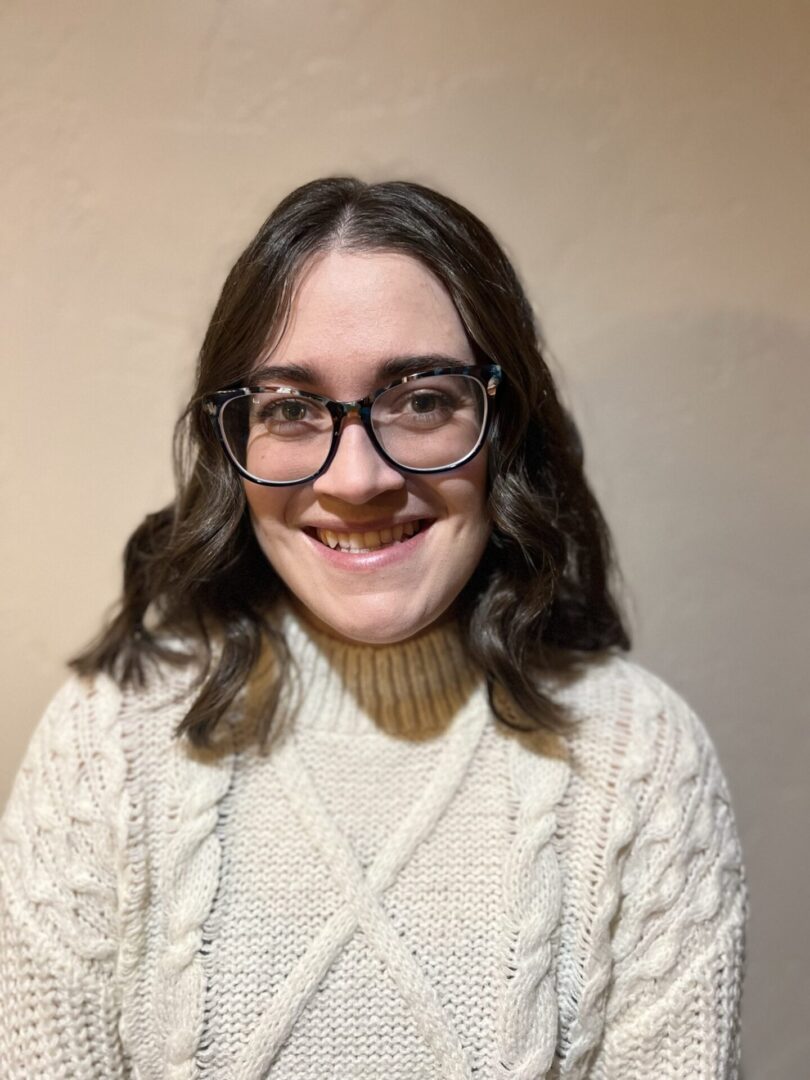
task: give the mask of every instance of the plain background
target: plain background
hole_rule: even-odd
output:
[[[810,1051],[806,1018],[810,939],[807,930],[809,547],[808,467],[810,192],[810,4],[800,2],[614,0],[426,2],[221,0],[3,0],[0,19],[3,432],[0,466],[4,717],[0,801],[7,792],[30,732],[64,673],[63,660],[91,635],[117,591],[121,547],[135,524],[171,497],[170,437],[208,316],[231,262],[278,199],[300,182],[329,173],[422,180],[459,198],[490,223],[518,267],[546,332],[563,391],[583,429],[590,475],[612,526],[626,579],[638,659],[672,683],[704,717],[728,774],[745,848],[752,898],[744,1027],[745,1074],[752,1080],[792,1080],[805,1074]]]

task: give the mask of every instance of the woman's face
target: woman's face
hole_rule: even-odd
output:
[[[467,464],[451,472],[421,475],[401,472],[386,463],[374,449],[357,414],[345,418],[339,448],[327,471],[315,480],[290,487],[264,487],[245,481],[245,490],[255,534],[265,556],[313,621],[333,634],[352,641],[383,645],[404,640],[424,630],[447,612],[479,562],[491,532],[486,509],[486,446]],[[261,358],[260,367],[305,369],[306,373],[278,372],[271,380],[345,401],[360,399],[393,380],[381,370],[387,361],[425,355],[425,369],[437,366],[437,355],[468,364],[476,362],[456,309],[443,285],[418,261],[404,254],[330,252],[311,261],[299,280],[287,326],[273,352]],[[365,535],[360,554],[321,541],[318,530],[328,530],[348,545],[349,534]],[[383,531],[399,527],[406,526],[399,542]],[[421,524],[414,536],[406,535],[417,522]]]

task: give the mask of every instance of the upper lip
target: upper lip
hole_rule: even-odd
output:
[[[398,525],[403,525],[420,521],[429,520],[426,515],[412,515],[407,517],[397,518],[382,518],[361,522],[334,521],[330,522],[310,522],[302,524],[300,528],[309,529],[314,529],[336,533],[361,533],[379,531],[392,528]]]

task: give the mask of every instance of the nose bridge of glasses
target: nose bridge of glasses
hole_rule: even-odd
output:
[[[355,421],[350,426],[360,426],[364,431],[365,439],[376,452],[376,441],[371,430],[370,413],[370,403],[369,398],[350,401],[332,401],[332,412],[335,423],[335,441],[340,443],[348,422]]]
[[[335,422],[335,430],[339,433],[343,430],[346,421],[354,415],[359,423],[368,430],[369,426],[368,419],[370,405],[369,398],[347,401],[330,401],[329,407]]]

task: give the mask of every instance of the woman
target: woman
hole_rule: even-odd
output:
[[[3,835],[2,1075],[47,1077],[354,1078],[728,1077],[736,1074],[746,888],[727,789],[708,735],[686,704],[657,678],[617,655],[630,644],[609,585],[611,558],[607,528],[583,475],[580,443],[543,360],[529,306],[509,263],[488,230],[462,206],[419,185],[331,179],[306,184],[283,201],[233,267],[202,346],[196,389],[178,429],[178,492],[171,506],[147,519],[128,542],[121,612],[74,665],[77,674],[53,702],[32,742],[7,810]]]

